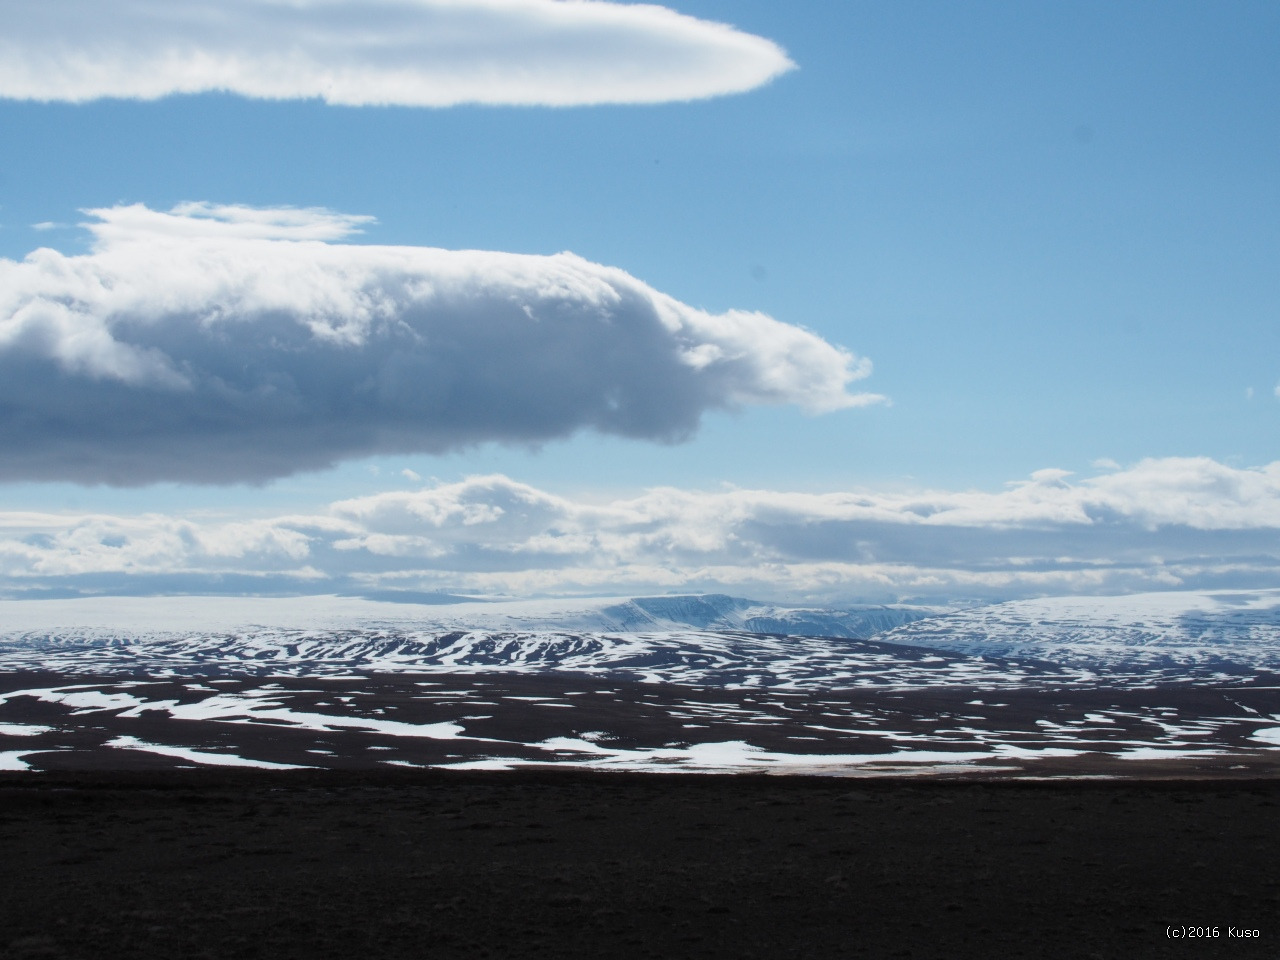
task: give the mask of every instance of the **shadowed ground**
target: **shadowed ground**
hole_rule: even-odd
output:
[[[969,957],[1275,957],[1280,947],[1280,845],[1276,826],[1280,781],[1005,782],[596,774],[568,770],[491,772],[171,771],[123,773],[19,773],[0,777],[0,854],[7,880],[0,888],[0,958],[260,958],[695,957],[736,958]],[[1218,938],[1169,941],[1170,924],[1218,926]],[[1228,938],[1229,928],[1259,930],[1259,939]]]

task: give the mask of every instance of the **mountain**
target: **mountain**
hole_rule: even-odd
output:
[[[1280,590],[1147,594],[1123,597],[1073,597],[1018,601],[968,609],[865,605],[831,609],[788,607],[722,595],[412,604],[334,597],[282,598],[111,598],[0,602],[0,669],[42,669],[84,673],[147,672],[172,676],[238,672],[279,676],[469,671],[615,673],[656,682],[696,685],[826,687],[1102,683],[1129,687],[1151,683],[1233,681],[1264,670],[1280,670]]]
[[[1114,597],[1061,597],[1016,601],[951,612],[896,627],[876,635],[877,641],[944,650],[968,655],[1043,659],[1066,667],[1102,671],[1110,676],[1157,677],[1184,675],[1189,679],[1223,679],[1280,667],[1280,590],[1167,592]]]
[[[583,621],[594,619],[591,630],[640,630],[694,628],[702,630],[735,630],[756,633],[818,637],[863,638],[941,612],[939,608],[898,605],[861,605],[831,609],[780,606],[722,595],[703,595],[636,598],[602,607]]]
[[[50,671],[65,675],[143,674],[155,677],[235,676],[326,677],[373,674],[573,673],[692,687],[822,689],[889,686],[917,688],[956,685],[996,688],[1076,683],[1090,678],[1082,673],[1032,661],[986,658],[856,639],[789,637],[745,633],[684,630],[609,633],[456,631],[444,632],[374,628],[355,630],[286,630],[259,628],[236,633],[193,633],[143,637],[6,637],[0,641],[0,671]]]
[[[1280,659],[1280,592],[1222,592],[1022,601],[969,610],[881,607],[830,610],[780,607],[722,595],[419,605],[330,597],[283,599],[173,598],[0,602],[0,769],[106,769],[165,766],[296,766],[359,769],[398,765],[495,769],[552,764],[615,769],[807,772],[864,775],[948,770],[998,775],[1128,775],[1134,761],[1151,760],[1156,773],[1226,770],[1272,776],[1280,713]],[[869,631],[877,622],[888,627],[871,639],[833,634]]]
[[[616,674],[648,681],[701,686],[749,687],[930,686],[944,684],[1018,685],[1038,678],[1059,684],[1080,679],[1078,673],[1045,665],[976,660],[970,656],[871,642],[858,636],[938,612],[931,608],[868,606],[836,610],[779,607],[721,595],[416,605],[340,598],[112,598],[0,602],[0,669],[90,674],[135,672],[169,676],[245,673],[263,676],[330,676],[355,672],[412,673],[565,671],[589,674]]]
[[[45,600],[0,601],[0,636],[86,637],[107,635],[162,636],[194,631],[225,633],[260,628],[298,630],[387,628],[422,631],[567,631],[591,633],[684,630],[721,630],[851,638],[862,638],[947,609],[901,605],[858,605],[832,609],[791,607],[714,594],[631,598],[544,599],[490,602],[464,600],[447,604],[436,598],[429,604],[393,602],[334,596],[276,598],[242,597],[110,597]]]

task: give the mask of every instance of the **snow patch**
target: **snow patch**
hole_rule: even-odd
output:
[[[31,754],[33,751],[0,751],[0,771],[26,771],[30,769],[30,765],[23,761],[23,757]]]
[[[38,725],[5,723],[0,723],[0,735],[17,737],[36,736],[54,731],[52,727]]]
[[[204,765],[262,768],[267,769],[309,769],[300,765],[251,760],[228,754],[223,754],[172,746],[149,743],[130,736],[122,736],[109,741],[106,746],[119,749],[134,750],[168,756]]]

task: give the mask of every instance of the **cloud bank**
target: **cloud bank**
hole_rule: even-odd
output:
[[[705,411],[754,404],[796,404],[814,413],[877,402],[879,396],[847,393],[848,384],[870,373],[870,364],[802,329],[753,311],[710,313],[681,303],[621,271],[565,253],[546,256],[341,243],[368,219],[315,210],[271,210],[187,204],[163,213],[138,205],[95,210],[93,250],[77,257],[42,248],[20,261],[0,260],[0,480],[64,480],[131,485],[167,480],[214,483],[259,481],[370,454],[448,451],[482,442],[540,443],[584,430],[669,443],[691,436]]]
[[[517,595],[721,591],[765,600],[831,602],[859,599],[1006,599],[1053,594],[1119,593],[1165,589],[1250,588],[1280,586],[1280,462],[1253,469],[1236,469],[1202,457],[1146,460],[1131,467],[1074,482],[1062,471],[1046,470],[997,492],[967,491],[794,493],[785,491],[652,489],[636,497],[592,503],[579,502],[497,475],[335,502],[321,515],[250,519],[0,513],[0,591],[12,595],[57,592],[349,592],[376,595],[388,590]]]
[[[153,99],[173,94],[223,91],[261,99],[320,98],[332,104],[440,107],[460,104],[567,105],[679,101],[736,93],[756,88],[794,66],[777,44],[722,24],[695,19],[661,6],[584,0],[119,0],[0,0],[0,96],[26,100],[83,102],[107,97]]]

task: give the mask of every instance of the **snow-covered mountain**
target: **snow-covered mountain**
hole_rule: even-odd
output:
[[[917,688],[945,685],[997,688],[1074,683],[1090,679],[1089,674],[1039,663],[970,656],[856,639],[791,637],[721,631],[685,630],[605,633],[456,631],[444,632],[374,628],[355,630],[289,630],[257,628],[233,633],[207,632],[150,636],[10,637],[0,640],[0,670],[53,671],[64,675],[235,676],[317,677],[371,674],[573,673],[696,687],[818,689],[891,686]]]
[[[105,636],[164,637],[187,633],[230,633],[256,629],[311,630],[393,629],[432,632],[576,632],[594,633],[685,630],[719,630],[851,638],[863,638],[911,621],[945,612],[945,608],[900,605],[859,605],[830,609],[782,606],[722,595],[588,598],[416,604],[330,596],[276,598],[182,597],[108,597],[49,600],[0,601],[0,639],[43,636],[64,638]]]
[[[144,673],[173,676],[216,673],[292,676],[329,676],[351,672],[438,673],[477,671],[610,673],[676,684],[724,686],[919,686],[977,681],[998,685],[1023,682],[1028,668],[1008,664],[964,663],[970,658],[875,644],[858,638],[936,612],[928,608],[868,606],[839,610],[789,608],[720,595],[417,605],[332,597],[290,598],[115,598],[0,602],[0,669],[90,674]]]
[[[1189,678],[1237,675],[1263,669],[1280,670],[1280,590],[1167,592],[1114,597],[1063,597],[1016,601],[952,612],[900,626],[876,635],[879,641],[937,648],[970,655],[1042,659],[1061,665],[1140,677],[1144,672],[1156,677],[1185,672]]]
[[[1098,683],[1126,686],[1173,681],[1220,681],[1280,668],[1280,590],[1245,592],[1160,593],[1123,597],[1080,597],[1019,601],[963,610],[902,606],[864,606],[830,610],[776,606],[723,595],[460,603],[417,605],[334,597],[287,598],[117,598],[0,602],[0,669],[92,674],[139,672],[172,676],[217,673],[294,676],[352,673],[543,672],[556,670],[703,686],[836,687]]]
[[[693,628],[703,630],[728,630],[813,637],[866,638],[894,627],[942,612],[940,608],[899,605],[861,605],[834,609],[786,607],[722,595],[635,598],[601,607],[581,616],[579,629],[626,631]],[[562,621],[558,628],[569,626]]]

